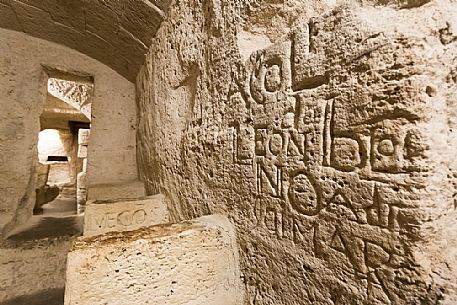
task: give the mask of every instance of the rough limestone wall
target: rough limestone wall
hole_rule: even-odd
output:
[[[457,167],[453,156],[457,143],[455,132],[456,123],[457,3],[453,1],[391,1],[321,4],[305,1],[256,1],[236,7],[232,1],[188,1],[175,1],[160,29],[137,81],[139,116],[138,138],[139,162],[149,193],[164,193],[171,199],[171,209],[176,219],[191,218],[204,214],[221,213],[228,215],[237,227],[245,285],[250,304],[454,304],[457,300],[457,238],[454,232],[456,215],[454,198]],[[241,58],[252,53],[247,62]]]
[[[82,54],[64,47],[12,31],[0,30],[0,103],[2,110],[0,114],[0,196],[0,236],[18,223],[23,223],[31,216],[34,203],[35,185],[35,165],[38,160],[37,151],[38,136],[40,129],[39,117],[43,110],[46,97],[47,80],[42,65],[68,72],[74,71],[86,73],[94,77],[95,90],[92,102],[92,140],[94,144],[90,146],[89,179],[90,183],[105,183],[134,180],[137,176],[135,137],[136,112],[134,99],[135,89],[133,84],[106,66]]]

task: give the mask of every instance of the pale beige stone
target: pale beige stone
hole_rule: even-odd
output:
[[[78,157],[81,158],[87,158],[88,156],[88,146],[86,145],[79,145],[78,148]]]
[[[183,0],[172,5],[148,53],[146,64],[137,77],[139,117],[139,165],[147,189],[170,194],[172,214],[185,219],[209,213],[222,213],[230,216],[236,226],[241,252],[241,261],[249,304],[273,304],[378,305],[455,303],[457,296],[456,234],[449,233],[456,220],[456,119],[457,2],[444,0],[426,1],[217,1]]]
[[[84,158],[83,161],[82,172],[86,172],[85,173],[87,172],[87,167],[88,161],[87,163],[87,158]]]
[[[27,36],[0,44],[0,53],[21,55],[0,57],[0,99],[5,100],[0,125],[0,140],[3,190],[0,224],[8,228],[28,218],[35,184],[33,135],[37,130],[37,122],[31,114],[42,112],[29,87],[35,92],[44,86],[35,82],[42,70],[37,63],[56,66],[67,71],[77,70],[94,79],[93,121],[87,173],[89,198],[111,199],[166,193],[171,220],[184,220],[215,213],[227,215],[234,224],[239,246],[246,298],[244,304],[267,305],[313,304],[320,305],[362,305],[457,304],[457,194],[457,67],[457,2],[453,0],[283,0],[239,1],[217,0],[143,1],[86,1],[81,5],[17,0],[0,4],[0,25],[72,46],[104,62],[136,83],[136,89],[98,67],[93,60],[63,54],[59,48],[34,47]],[[93,292],[94,282],[86,289],[96,301],[108,292],[115,296],[117,287],[131,284],[122,276]],[[60,91],[84,95],[85,89],[62,83],[55,84]],[[136,235],[114,234],[126,245],[136,241]],[[105,239],[90,243],[92,252],[103,251]],[[25,64],[34,58],[34,70]],[[42,123],[53,122],[46,116]],[[45,103],[58,104],[48,98]]]
[[[40,121],[41,129],[55,129],[68,130],[69,126],[68,121],[73,121],[89,123],[90,122],[89,117],[82,113],[83,110],[85,112],[90,111],[90,105],[88,105],[87,109],[74,108],[69,104],[62,100],[52,95],[48,92],[43,111],[40,116]]]
[[[50,168],[48,179],[47,183],[50,185],[57,185],[62,186],[66,184],[71,183],[71,171],[69,163],[65,161],[59,162],[61,161],[52,161],[54,162],[49,162]]]
[[[68,257],[65,298],[65,305],[133,304],[206,305],[239,305],[244,304],[236,241],[232,226],[226,218],[214,215],[203,217],[194,221],[169,225],[154,226],[130,232],[113,233],[90,238],[85,237],[78,239]]]
[[[91,75],[94,80],[95,91],[92,97],[92,114],[94,118],[92,125],[90,153],[91,158],[88,168],[88,183],[115,183],[138,179],[136,160],[136,120],[135,89],[133,84],[106,66],[87,56],[62,46],[31,37],[22,33],[0,29],[0,38],[1,69],[0,78],[0,102],[5,111],[0,112],[0,148],[1,152],[0,165],[2,174],[0,178],[0,193],[3,200],[0,206],[0,231],[8,231],[15,226],[26,221],[32,214],[35,198],[36,177],[34,173],[37,155],[38,134],[40,130],[39,118],[47,99],[47,73],[49,69],[42,66],[51,67],[60,71],[68,71],[63,75]],[[0,3],[0,16],[4,11]],[[76,180],[77,171],[71,179]]]
[[[83,171],[78,174],[77,177],[77,188],[76,192],[77,208],[78,213],[84,213],[87,199],[87,176],[86,171],[83,170]]]
[[[95,185],[89,184],[87,188],[88,188],[88,200],[107,200],[119,198],[130,199],[142,197],[146,196],[146,193],[143,182],[136,180],[132,181],[118,183],[106,184],[99,184]]]
[[[36,168],[37,172],[37,179],[35,191],[36,199],[35,198],[34,210],[39,209],[45,204],[53,200],[58,196],[60,191],[57,186],[51,186],[47,185],[50,169],[50,164],[43,164],[39,162],[38,163]]]
[[[34,210],[40,209],[43,205],[56,199],[60,192],[60,191],[59,187],[55,185],[49,186],[50,185],[46,185],[44,186],[36,189],[36,201],[34,206]]]
[[[37,188],[45,186],[48,180],[48,177],[50,169],[50,165],[48,164],[44,164],[39,162],[36,168],[37,172]]]
[[[48,81],[48,91],[49,95],[53,96],[71,106],[73,109],[77,110],[84,115],[89,122],[91,118],[91,109],[92,97],[94,89],[94,84],[92,78],[88,77],[87,80],[81,80],[76,81],[54,78],[50,78]]]
[[[81,145],[85,145],[85,146],[89,145],[90,131],[90,129],[79,129],[78,136],[78,144]]]
[[[104,200],[89,201],[85,207],[84,234],[86,236],[100,235],[107,232],[118,231],[129,231],[153,225],[167,223],[171,221],[165,196],[161,195],[156,195],[148,197],[133,199],[122,199],[102,201]]]

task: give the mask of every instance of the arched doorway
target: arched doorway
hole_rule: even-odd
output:
[[[12,300],[19,296],[33,296],[49,291],[59,292],[63,288],[66,252],[72,237],[78,232],[72,231],[56,244],[51,237],[66,230],[52,232],[35,230],[30,220],[34,208],[38,154],[37,143],[40,130],[40,116],[46,104],[47,82],[50,77],[68,80],[68,75],[92,78],[95,88],[92,100],[91,123],[91,145],[88,150],[88,179],[94,185],[138,182],[136,159],[136,109],[134,80],[144,60],[144,56],[168,6],[168,1],[89,1],[25,1],[3,1],[0,5],[0,103],[5,110],[0,116],[0,190],[3,201],[0,207],[0,257],[9,261],[2,261],[2,273],[9,275],[0,288],[0,303]],[[20,231],[22,224],[29,225],[28,229]],[[8,234],[12,239],[3,240]]]

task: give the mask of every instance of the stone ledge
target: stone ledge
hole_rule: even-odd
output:
[[[99,236],[79,238],[75,243],[68,257],[65,305],[130,304],[152,304],[221,305],[234,305],[243,304],[243,290],[240,277],[238,253],[233,227],[225,217],[214,215],[200,218],[193,221],[169,225],[159,225],[128,232],[111,233]]]
[[[134,199],[146,196],[143,182],[139,181],[130,181],[126,182],[122,182],[109,184],[88,185],[88,200],[110,200],[118,198],[129,199]]]
[[[155,195],[149,197],[134,199],[121,199],[115,200],[93,201],[88,202],[85,213],[84,232],[84,236],[89,236],[98,235],[112,231],[129,231],[152,225],[167,223],[170,221],[170,217],[166,201],[164,195]]]

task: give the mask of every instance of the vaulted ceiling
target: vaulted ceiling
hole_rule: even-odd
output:
[[[0,27],[12,30],[23,32],[32,36],[64,45],[87,55],[107,65],[131,81],[134,81],[139,69],[144,61],[144,56],[157,30],[164,18],[171,0],[33,0],[0,0]]]

